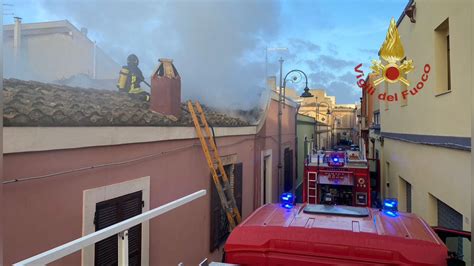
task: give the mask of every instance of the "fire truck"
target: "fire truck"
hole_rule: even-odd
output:
[[[348,151],[334,151],[320,152],[307,158],[305,164],[303,188],[303,202],[313,204],[331,204],[366,207],[371,207],[371,199],[369,167],[364,152],[347,150]]]
[[[232,231],[224,247],[224,262],[233,265],[356,265],[466,265],[458,253],[450,251],[442,239],[452,234],[459,236],[458,232],[451,232],[444,230],[438,237],[436,229],[432,228],[422,219],[415,214],[397,211],[397,200],[389,199],[384,200],[382,209],[362,207],[314,204],[303,203],[294,205],[293,196],[290,194],[281,196],[282,204],[267,204],[259,208]],[[464,236],[470,240],[470,232],[464,232]]]

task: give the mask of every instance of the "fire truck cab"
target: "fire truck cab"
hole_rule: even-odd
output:
[[[311,204],[300,204],[294,205],[286,204],[267,204],[258,209],[237,227],[231,233],[225,245],[225,262],[242,265],[364,265],[372,264],[409,265],[448,265],[448,249],[429,225],[415,214],[363,207]]]
[[[353,206],[366,207],[371,207],[370,181],[369,168],[364,152],[348,150],[346,151],[332,151],[320,152],[308,157],[305,164],[303,188],[303,202],[313,204],[332,204]]]

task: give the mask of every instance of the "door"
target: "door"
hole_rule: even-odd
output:
[[[133,217],[142,213],[143,204],[142,197],[142,191],[139,191],[112,199],[100,202],[96,204],[96,210],[94,222],[96,231],[100,230],[117,223]],[[118,265],[118,238],[116,234],[95,244],[95,265]],[[129,229],[128,235],[129,245],[129,265],[141,265],[141,223]]]
[[[378,159],[368,159],[369,169],[371,192],[371,203],[373,208],[377,208],[381,207],[381,202],[382,198],[381,191],[380,165],[380,163]]]
[[[271,180],[272,176],[272,168],[271,170],[272,165],[271,161],[272,159],[271,155],[268,155],[264,157],[263,162],[263,170],[261,191],[262,195],[262,205],[267,203],[271,203],[272,201],[272,184]]]

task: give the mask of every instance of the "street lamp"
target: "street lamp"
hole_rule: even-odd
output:
[[[279,194],[283,193],[284,188],[282,170],[282,164],[283,166],[282,159],[282,106],[285,101],[286,91],[286,81],[288,77],[291,73],[298,73],[302,74],[305,78],[305,92],[309,92],[307,75],[303,71],[296,69],[290,71],[285,75],[284,79],[281,79],[282,73],[281,71],[282,67],[283,59],[280,59],[280,86],[283,80],[283,83],[279,90],[278,118],[278,159],[279,157],[278,164],[278,170],[279,190]],[[292,82],[298,82],[298,77],[292,77]],[[292,190],[294,190],[294,183],[292,186]]]

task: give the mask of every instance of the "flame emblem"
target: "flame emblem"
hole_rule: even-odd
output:
[[[400,75],[409,73],[414,68],[412,60],[404,60],[402,64],[398,66],[397,62],[401,61],[404,57],[404,50],[396,24],[394,18],[392,18],[390,24],[384,43],[383,42],[380,52],[380,56],[389,63],[384,66],[380,60],[373,60],[371,68],[374,74],[381,77],[374,81],[374,85],[376,86],[382,82],[386,81],[390,83],[395,83],[399,81],[403,83],[407,86],[409,86],[409,81]]]

